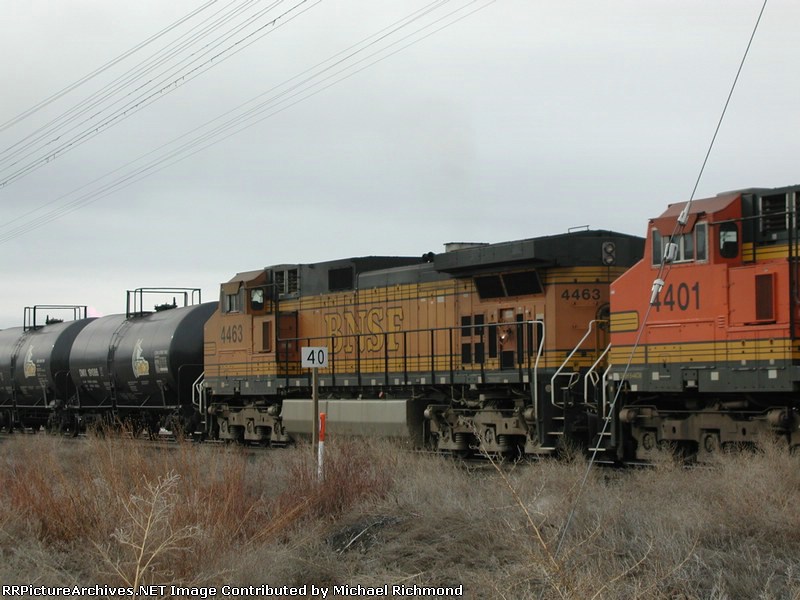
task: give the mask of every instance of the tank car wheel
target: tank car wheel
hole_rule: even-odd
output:
[[[60,433],[60,422],[57,422],[55,415],[50,415],[47,420],[45,424],[45,433],[49,435],[55,435]]]
[[[12,434],[14,431],[13,419],[12,415],[10,411],[5,411],[2,415],[2,427],[1,432],[8,434]]]
[[[77,415],[70,414],[67,418],[61,418],[58,428],[58,433],[63,436],[74,438],[78,436],[79,426]]]

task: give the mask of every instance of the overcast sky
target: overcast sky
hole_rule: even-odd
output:
[[[83,303],[103,314],[125,312],[125,290],[145,286],[202,287],[204,300],[216,300],[219,284],[239,272],[281,263],[312,262],[361,255],[421,255],[451,241],[502,241],[559,233],[583,225],[643,235],[648,219],[689,196],[761,5],[761,0],[565,1],[297,0],[142,0],[126,3],[95,0],[7,0],[0,23],[2,90],[0,94],[0,275],[2,282],[0,328],[20,326],[24,305]],[[799,184],[800,96],[800,2],[773,0],[768,5],[697,194],[700,198],[735,188]],[[260,103],[253,119],[200,142],[206,124],[226,113],[229,119]],[[210,34],[145,71],[146,60],[169,45],[199,33],[204,26]],[[122,60],[30,115],[28,110],[120,56]],[[123,54],[194,12],[192,16],[131,55]],[[191,151],[166,159],[179,137]],[[151,176],[134,182],[149,160]],[[235,8],[242,11],[224,23],[218,20]],[[114,193],[96,195],[104,184]]]

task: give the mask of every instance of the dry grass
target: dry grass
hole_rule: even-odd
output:
[[[41,436],[18,436],[0,441],[0,579],[6,584],[65,585],[305,585],[463,585],[468,598],[717,598],[800,598],[800,471],[797,458],[768,443],[759,454],[723,455],[710,467],[686,469],[667,458],[651,469],[625,471],[593,470],[581,494],[577,487],[586,470],[582,459],[468,469],[447,459],[405,453],[390,444],[344,440],[329,441],[324,485],[316,481],[316,463],[308,447],[249,454],[236,449],[184,444],[165,449],[123,439],[93,438],[77,442]],[[565,534],[564,527],[572,507],[575,515]]]

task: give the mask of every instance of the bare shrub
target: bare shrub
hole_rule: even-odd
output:
[[[121,500],[126,517],[115,530],[111,536],[114,542],[95,546],[106,564],[124,585],[133,587],[136,596],[140,585],[148,585],[170,580],[174,573],[165,567],[170,556],[179,551],[187,549],[196,533],[195,527],[187,525],[175,528],[173,515],[178,505],[177,486],[180,477],[173,472],[155,482],[144,481],[144,494],[132,496],[126,500]]]
[[[109,574],[136,580],[131,565],[137,565],[125,551],[137,543],[137,532],[148,531],[140,550],[146,554],[150,544],[159,539],[153,532],[180,532],[180,542],[169,536],[167,547],[158,549],[159,564],[170,577],[188,581],[204,580],[213,570],[213,559],[250,536],[259,520],[250,517],[264,507],[262,492],[248,467],[248,458],[242,452],[220,452],[218,448],[200,448],[184,442],[166,449],[123,438],[106,436],[76,442],[44,437],[22,437],[13,441],[13,452],[1,453],[5,468],[0,469],[0,492],[3,529],[14,539],[29,530],[40,542],[55,548],[82,547],[87,542],[98,551],[106,564],[115,565]],[[160,525],[155,529],[143,529],[138,525],[144,508],[149,508]],[[205,565],[190,558],[205,560]]]

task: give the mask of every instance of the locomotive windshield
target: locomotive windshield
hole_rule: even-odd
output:
[[[673,242],[676,246],[675,255],[671,262],[675,263],[697,261],[706,261],[708,256],[708,237],[707,232],[709,228],[706,222],[696,224],[692,231],[667,237],[663,236],[656,228],[652,230],[652,265],[659,266],[664,258],[665,247],[668,243]]]

